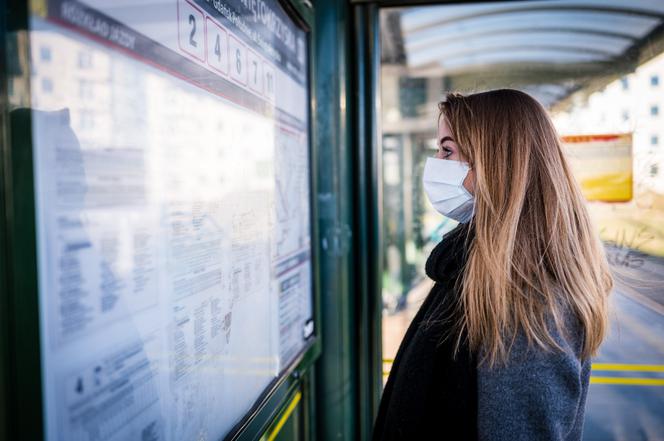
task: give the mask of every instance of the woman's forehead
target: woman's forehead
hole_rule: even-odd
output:
[[[452,136],[451,130],[450,129],[445,118],[441,116],[439,119],[438,124],[438,137],[439,139],[445,136]]]

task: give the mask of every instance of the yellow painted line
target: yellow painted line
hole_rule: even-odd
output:
[[[608,371],[631,372],[664,372],[664,365],[654,364],[639,364],[617,363],[592,363],[592,371]],[[660,386],[664,385],[664,379],[638,378],[604,377],[592,376],[590,382],[596,384],[618,384],[645,385]],[[390,370],[388,369],[383,369],[383,376],[389,376]],[[383,363],[388,364],[393,363],[393,359],[384,359]]]
[[[266,441],[272,441],[276,438],[280,431],[283,426],[290,416],[301,399],[302,393],[298,391],[291,402],[288,406],[283,414],[280,418],[277,424],[271,432]]]
[[[664,379],[642,378],[632,378],[610,377],[599,377],[591,376],[590,381],[591,384],[600,384],[623,385],[646,386],[664,386]]]
[[[657,365],[635,364],[623,364],[601,363],[592,363],[592,370],[605,371],[628,371],[651,372],[664,372],[664,365]]]
[[[618,363],[593,363],[591,367],[595,370],[609,371],[633,371],[656,372],[664,372],[664,365],[654,364],[640,364]],[[383,359],[383,363],[387,364],[391,364],[395,361],[392,359]]]
[[[664,379],[642,378],[632,378],[610,377],[603,377],[591,376],[590,381],[591,384],[599,384],[622,385],[647,386],[664,386]],[[389,372],[383,372],[383,377],[387,377],[389,374]]]

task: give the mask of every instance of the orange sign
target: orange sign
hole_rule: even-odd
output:
[[[617,202],[626,202],[631,200],[633,195],[632,150],[632,133],[622,134],[604,134],[564,136],[562,139],[568,160],[587,200],[592,201]]]

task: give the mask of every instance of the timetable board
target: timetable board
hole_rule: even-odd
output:
[[[307,35],[275,0],[48,0],[43,11],[34,7],[30,22],[32,128],[38,244],[38,264],[43,393],[46,440],[219,440],[231,436],[277,378],[307,349],[314,335],[312,290]]]

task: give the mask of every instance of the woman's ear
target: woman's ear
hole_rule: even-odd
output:
[[[475,176],[474,169],[471,167],[468,171],[463,183],[464,188],[472,195],[474,196],[475,192],[474,193],[475,185]]]

